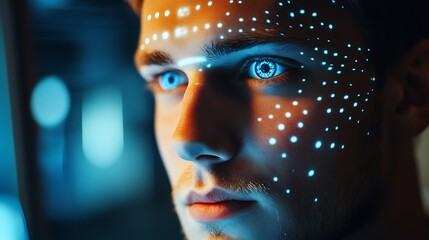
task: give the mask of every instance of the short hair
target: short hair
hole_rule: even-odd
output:
[[[384,79],[389,70],[393,69],[406,51],[419,41],[429,37],[429,18],[427,15],[429,8],[425,0],[339,0],[344,7],[349,10],[360,25],[362,29],[362,33],[366,39],[367,43],[371,50],[371,59],[376,72],[379,78]],[[144,0],[127,0],[129,4],[136,13],[140,15]],[[384,84],[377,80],[378,86],[375,88],[379,89]]]

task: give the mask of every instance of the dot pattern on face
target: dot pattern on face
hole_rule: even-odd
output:
[[[186,19],[194,15],[203,20],[199,24],[191,25],[178,25],[173,29],[161,29],[156,33],[141,39],[140,49],[144,49],[153,43],[161,41],[168,41],[172,38],[178,39],[187,37],[192,38],[193,34],[198,34],[204,31],[216,31],[216,37],[222,41],[232,34],[260,31],[268,32],[273,28],[289,29],[303,32],[308,36],[307,40],[317,45],[309,49],[300,51],[299,55],[308,61],[321,67],[330,78],[317,82],[307,78],[299,79],[302,86],[295,92],[301,97],[308,87],[317,84],[327,92],[314,97],[312,105],[325,107],[322,114],[331,119],[342,119],[331,122],[328,126],[320,126],[320,135],[311,140],[310,147],[312,151],[343,151],[347,148],[344,143],[333,141],[329,134],[333,132],[340,134],[345,122],[350,126],[356,126],[361,123],[360,117],[369,106],[370,99],[374,92],[374,84],[377,79],[366,72],[369,60],[367,55],[370,50],[353,42],[339,42],[334,40],[336,36],[334,31],[336,27],[329,17],[313,9],[305,9],[299,6],[299,1],[277,1],[278,7],[278,13],[268,9],[262,9],[249,18],[237,15],[226,7],[224,14],[225,18],[216,22],[204,21],[204,14],[220,1],[199,2],[192,6],[183,6],[176,9],[165,9],[145,15],[144,19],[149,22],[158,21],[162,18]],[[316,118],[312,110],[301,106],[300,98],[291,99],[289,107],[282,104],[273,104],[273,113],[263,116],[257,116],[256,121],[260,124],[271,124],[279,136],[269,136],[266,141],[269,145],[277,148],[281,142],[286,148],[298,144],[301,139],[300,132],[315,124],[308,119]],[[346,79],[342,76],[354,74],[355,78],[361,77],[361,81],[370,83],[368,88],[363,88],[361,92],[357,92],[355,79]],[[294,161],[289,158],[288,151],[285,149],[278,157],[285,161]],[[316,171],[312,168],[302,175],[314,180]],[[224,0],[230,4],[237,4],[245,6],[246,1]],[[335,90],[344,88],[345,85],[347,90],[346,94],[338,94]],[[203,67],[198,68],[200,72],[212,67],[210,62]],[[293,189],[287,187],[284,194],[291,195]],[[334,0],[329,0],[330,4],[335,5],[339,4]],[[288,32],[280,32],[279,36],[287,36]],[[316,204],[320,199],[316,197],[311,200]],[[279,182],[278,176],[274,176],[272,181]],[[291,21],[280,21],[286,16]],[[319,32],[324,32],[323,36],[317,36]],[[307,68],[302,64],[301,69]],[[295,173],[295,168],[290,170]],[[284,139],[288,140],[285,145]],[[344,124],[339,126],[338,122]],[[367,135],[371,135],[368,130]]]

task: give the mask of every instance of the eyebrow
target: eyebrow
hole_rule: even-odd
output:
[[[272,43],[276,43],[280,45],[288,45],[288,47],[295,46],[308,46],[308,41],[300,38],[296,38],[288,36],[274,29],[266,29],[269,31],[260,31],[244,32],[239,35],[232,37],[233,38],[217,39],[213,40],[203,45],[201,55],[205,56],[209,60],[214,60],[220,57],[225,56],[260,45]],[[137,52],[135,58],[136,66],[153,65],[158,65],[163,66],[173,64],[175,63],[171,55],[166,52],[158,50],[148,52]]]

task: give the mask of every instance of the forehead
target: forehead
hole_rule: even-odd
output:
[[[182,51],[187,52],[195,48],[198,43],[206,43],[212,39],[220,40],[264,32],[276,33],[280,36],[285,36],[297,38],[311,42],[320,42],[321,47],[328,42],[334,41],[344,46],[344,43],[357,42],[361,45],[362,40],[356,23],[338,2],[334,0],[279,0],[204,0],[200,1],[186,0],[146,0],[143,6],[141,19],[142,25],[140,44],[140,49],[155,49],[172,47],[180,45]]]

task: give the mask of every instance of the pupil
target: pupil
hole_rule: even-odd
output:
[[[169,76],[168,79],[168,83],[172,84],[172,82],[173,84],[175,80],[173,76]]]
[[[264,73],[268,73],[271,69],[271,67],[269,66],[270,65],[265,63],[261,65],[261,71]]]

